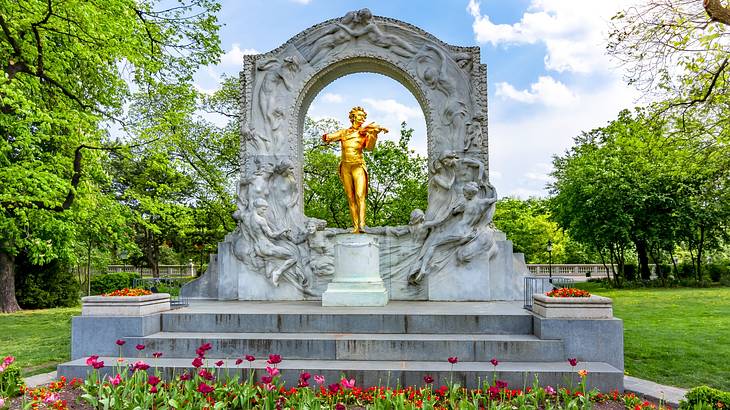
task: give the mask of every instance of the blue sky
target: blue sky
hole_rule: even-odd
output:
[[[221,75],[237,75],[242,65],[242,55],[246,53],[264,53],[277,47],[301,31],[324,20],[342,16],[349,11],[367,7],[376,15],[391,17],[416,25],[448,43],[463,46],[480,45],[482,62],[488,64],[490,168],[491,179],[501,196],[545,196],[552,156],[564,152],[580,132],[604,125],[622,109],[635,106],[639,95],[623,82],[621,68],[604,54],[610,17],[633,0],[463,0],[401,1],[397,0],[345,1],[323,0],[241,0],[223,2],[219,17],[223,26],[220,33],[225,54],[218,65],[202,68],[195,78],[197,88],[209,93],[217,89]],[[369,118],[393,129],[390,136],[397,137],[400,121],[404,120],[415,129],[413,148],[425,154],[426,136],[423,115],[414,97],[401,85],[390,78],[374,74],[354,74],[337,80],[322,90],[310,107],[309,115],[315,118],[333,117],[345,124],[350,106],[362,105],[368,110]],[[364,94],[362,84],[368,84]]]

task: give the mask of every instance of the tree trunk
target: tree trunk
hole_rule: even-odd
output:
[[[636,247],[636,251],[638,256],[639,268],[640,275],[642,280],[646,281],[650,280],[651,274],[649,266],[648,252],[647,248],[647,244],[645,240],[637,240],[635,243]]]
[[[703,3],[705,10],[712,20],[717,21],[721,23],[726,25],[730,25],[730,8],[724,6],[720,0],[704,0]]]
[[[15,274],[14,270],[15,266],[15,257],[9,254],[0,251],[0,313],[11,313],[21,310],[17,302],[15,294]]]

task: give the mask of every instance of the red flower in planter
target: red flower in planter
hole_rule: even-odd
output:
[[[186,381],[191,379],[191,375],[187,372],[180,375],[180,380],[182,381]]]
[[[261,377],[261,382],[265,384],[268,384],[272,382],[273,378],[271,375],[266,374]]]
[[[164,354],[161,352],[155,352],[152,354],[153,358],[159,358]]]
[[[236,359],[235,363],[236,365],[240,365],[243,361],[243,359],[239,358],[237,359]]]
[[[155,386],[161,382],[159,381],[161,381],[159,377],[152,375],[148,377],[148,384],[152,386]]]
[[[91,364],[94,369],[100,369],[104,367],[104,361],[97,361]]]
[[[491,364],[496,367],[499,363],[499,362],[496,358],[492,358],[490,361]]]
[[[558,288],[546,293],[546,296],[553,297],[589,297],[592,295],[587,291],[583,290],[574,288]]]
[[[214,377],[212,373],[205,369],[201,369],[198,373],[199,376],[204,379],[209,381],[214,379]]]
[[[221,367],[224,363],[224,361],[222,360],[218,360],[220,361],[215,362],[215,364],[217,367]]]

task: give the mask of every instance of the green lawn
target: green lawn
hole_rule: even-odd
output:
[[[71,317],[80,314],[80,307],[74,308],[61,308],[42,310],[29,310],[11,314],[0,314],[0,356],[11,355],[15,356],[18,365],[22,367],[25,376],[53,371],[58,363],[69,361],[70,354]]]
[[[625,365],[627,374],[665,384],[689,388],[699,385],[707,385],[730,392],[730,288],[688,289],[640,289],[622,290],[606,289],[591,283],[576,286],[613,299],[614,315],[624,320]]]

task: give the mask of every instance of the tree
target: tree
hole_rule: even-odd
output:
[[[566,263],[565,244],[567,238],[555,222],[550,219],[550,214],[545,200],[533,198],[524,201],[516,198],[502,198],[497,202],[494,220],[495,227],[506,233],[507,237],[513,242],[515,252],[525,253],[526,263],[547,263],[549,258],[547,247],[548,240],[553,244],[552,260],[556,263]]]
[[[43,263],[70,252],[75,227],[69,214],[79,193],[79,183],[94,164],[85,157],[88,153],[118,149],[100,128],[101,121],[117,121],[126,126],[122,110],[133,87],[153,95],[169,86],[189,84],[197,67],[214,62],[220,54],[215,12],[220,8],[217,3],[207,0],[182,1],[167,9],[155,9],[155,3],[126,0],[112,0],[101,3],[82,1],[27,1],[2,1],[0,8],[0,54],[6,57],[0,82],[0,198],[0,312],[11,312],[19,309],[14,293],[14,257],[21,251],[26,252],[32,263]]]
[[[730,8],[720,0],[651,0],[616,14],[613,19],[613,27],[609,37],[608,52],[623,63],[628,71],[628,81],[656,99],[656,112],[667,117],[677,117],[681,122],[675,131],[712,135],[720,134],[728,126],[726,108],[728,100],[730,65],[730,49],[726,40],[730,23]],[[688,115],[703,119],[701,126],[691,130],[684,126],[683,121]]]
[[[413,132],[404,121],[401,126],[401,133],[398,142],[379,140],[374,151],[365,155],[369,178],[366,219],[369,226],[377,226],[407,224],[411,211],[417,208],[424,209],[427,205],[427,175],[425,158],[417,155],[407,147]],[[339,145],[326,146],[321,143],[321,135],[342,128],[338,122],[330,118],[316,121],[307,118],[304,129],[305,160],[304,167],[304,206],[306,215],[325,220],[332,226],[343,228],[351,227],[351,219],[343,189],[337,173],[339,161]]]

